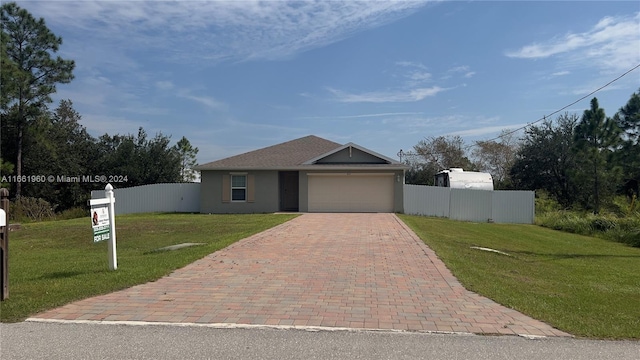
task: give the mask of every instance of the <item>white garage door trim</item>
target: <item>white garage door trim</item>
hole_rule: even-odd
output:
[[[395,174],[391,173],[308,173],[308,212],[394,212],[394,184]]]

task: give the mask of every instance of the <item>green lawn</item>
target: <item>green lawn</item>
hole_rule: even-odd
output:
[[[118,267],[116,271],[108,271],[107,242],[93,243],[89,218],[24,224],[22,229],[11,233],[9,239],[9,298],[0,303],[0,321],[5,322],[19,321],[33,314],[77,300],[126,288],[138,284],[155,280],[177,269],[248,236],[259,232],[291,219],[296,215],[257,214],[249,215],[164,214],[119,215],[116,220]],[[158,248],[188,242],[206,244],[173,251],[153,252]]]
[[[565,233],[531,225],[479,224],[424,217],[400,215],[403,220],[431,247],[468,289],[578,336],[615,339],[640,339],[640,249],[600,239]],[[118,271],[108,271],[107,242],[93,243],[89,218],[25,224],[23,229],[10,234],[10,298],[0,304],[0,319],[4,322],[19,321],[38,312],[91,296],[111,292],[156,279],[243,238],[289,220],[296,216],[267,214],[251,215],[149,214],[121,216],[117,217],[118,251]],[[153,252],[157,248],[186,242],[206,243],[205,245],[164,252]],[[509,256],[471,249],[471,245],[485,247],[507,252]]]
[[[572,334],[583,337],[617,339],[640,339],[640,249],[601,239],[566,233],[531,225],[495,224],[460,222],[444,219],[400,215],[401,219],[409,226],[431,247],[466,288]],[[470,246],[486,247],[506,252],[509,256],[474,249]]]

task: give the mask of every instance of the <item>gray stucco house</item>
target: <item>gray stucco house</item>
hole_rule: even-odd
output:
[[[259,213],[285,211],[314,212],[403,212],[403,194],[404,172],[409,168],[397,161],[352,143],[343,145],[315,136],[307,136],[301,138],[201,165],[194,169],[201,171],[200,212],[205,213]]]

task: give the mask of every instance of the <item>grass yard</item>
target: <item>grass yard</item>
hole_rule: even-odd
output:
[[[466,288],[549,324],[559,329],[581,337],[616,339],[640,339],[640,249],[601,239],[562,232],[531,225],[518,225],[458,222],[445,219],[400,215],[401,219],[417,233],[438,255]],[[506,252],[511,256],[473,249],[470,246],[484,247]]]
[[[111,292],[154,280],[241,239],[292,219],[296,215],[264,214],[239,215],[174,214],[137,214],[118,216],[116,221],[118,266],[116,271],[108,271],[107,242],[93,243],[89,218],[24,224],[22,229],[11,233],[9,239],[9,298],[0,303],[0,321],[5,322],[15,322],[42,311],[60,306],[76,300]],[[158,248],[188,242],[206,244],[173,251],[153,252]]]

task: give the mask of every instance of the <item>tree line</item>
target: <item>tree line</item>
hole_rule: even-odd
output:
[[[137,134],[115,135],[105,134],[97,138],[90,135],[81,123],[82,117],[73,107],[72,99],[61,100],[54,109],[50,107],[57,84],[65,84],[73,80],[74,61],[55,56],[62,44],[62,38],[55,35],[47,27],[43,18],[36,19],[27,11],[14,3],[5,3],[0,8],[1,41],[0,46],[0,172],[3,187],[9,187],[13,198],[26,197],[41,198],[47,201],[59,211],[76,206],[84,206],[91,190],[105,188],[102,176],[122,182],[120,188],[154,183],[192,181],[195,177],[192,167],[196,165],[197,148],[193,147],[184,136],[172,146],[171,137],[160,133],[150,138],[141,126]]]
[[[615,195],[625,195],[632,199],[639,196],[640,168],[640,89],[611,117],[607,117],[604,110],[599,106],[597,98],[591,99],[590,108],[585,110],[582,115],[565,113],[554,120],[546,119],[540,124],[527,127],[522,137],[517,139],[512,132],[504,129],[498,140],[476,142],[472,145],[466,145],[460,136],[445,136],[426,138],[415,145],[413,154],[403,161],[412,168],[406,173],[406,183],[433,185],[433,176],[441,170],[456,167],[471,171],[479,171],[491,173],[497,189],[542,190],[559,203],[564,208],[580,208],[598,213],[604,205],[609,204]]]
[[[520,140],[515,137],[514,133],[504,129],[499,136],[500,141],[493,140],[487,141],[478,141],[471,145],[465,143],[461,136],[442,136],[425,138],[413,147],[413,151],[402,155],[406,157],[401,160],[411,168],[405,173],[405,182],[409,184],[428,185],[434,185],[434,175],[442,170],[453,168],[461,168],[467,171],[478,171],[492,173],[495,189],[513,189],[510,172],[515,160],[515,154],[520,145]]]

